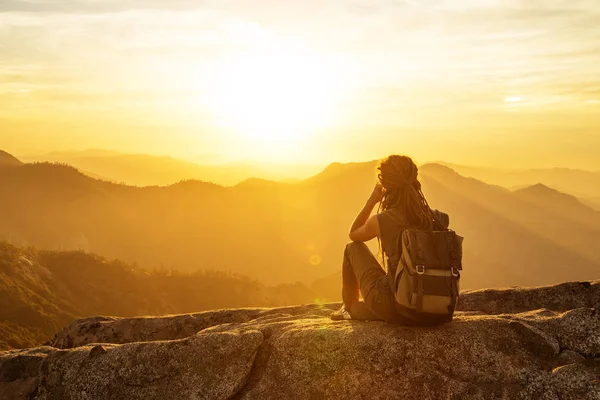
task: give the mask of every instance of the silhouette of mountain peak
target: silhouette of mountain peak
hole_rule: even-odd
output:
[[[352,163],[346,164],[338,162],[334,162],[330,164],[320,173],[324,175],[338,174],[344,172],[345,169],[353,165],[356,165],[356,163]]]
[[[166,186],[168,187],[173,188],[189,188],[218,187],[222,187],[222,186],[212,182],[208,182],[194,179],[189,179],[185,180],[182,180],[178,182],[171,185]]]
[[[445,165],[438,163],[428,163],[420,166],[419,169],[422,172],[428,173],[445,174],[459,175],[455,170]]]
[[[560,193],[559,191],[548,186],[542,183],[536,183],[538,184],[531,185],[527,187],[519,189],[515,192],[524,192],[540,194],[546,194],[551,193],[555,194]]]
[[[15,166],[22,165],[23,163],[15,157],[12,155],[2,150],[0,150],[0,167],[5,166]]]
[[[312,183],[321,182],[327,180],[335,179],[343,175],[350,175],[355,176],[358,174],[371,174],[375,177],[375,168],[378,162],[379,161],[342,163],[338,162],[334,162],[328,165],[323,171],[307,180],[309,182],[314,182]]]
[[[514,193],[528,196],[545,197],[547,198],[550,197],[568,199],[577,201],[577,199],[573,196],[559,191],[546,185],[541,183],[538,183],[533,185],[523,188],[516,190]]]
[[[518,196],[524,199],[529,200],[539,201],[546,204],[563,209],[584,209],[587,211],[592,211],[592,209],[583,203],[576,197],[560,191],[543,184],[539,183],[515,191],[514,193]]]

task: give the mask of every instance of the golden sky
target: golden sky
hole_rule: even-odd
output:
[[[600,1],[594,0],[378,0],[255,0],[170,0],[0,0],[0,148],[22,155],[61,149],[100,148],[176,156],[196,160],[256,160],[315,163],[374,159],[391,152],[407,153],[420,161],[442,160],[456,163],[517,167],[567,166],[600,170]]]

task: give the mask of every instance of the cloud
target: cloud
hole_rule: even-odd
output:
[[[42,13],[97,13],[130,10],[188,10],[204,8],[215,2],[198,0],[171,0],[167,1],[157,0],[99,0],[4,0],[0,5],[0,12],[20,11]]]
[[[108,0],[5,0],[0,3],[0,91],[63,89],[84,94],[111,90],[122,93],[163,91],[166,97],[187,90],[191,93],[201,91],[211,68],[219,60],[270,41],[300,45],[318,53],[340,55],[352,68],[352,80],[367,101],[356,102],[384,108],[402,103],[407,94],[421,107],[444,105],[496,106],[497,101],[517,93],[528,93],[528,99],[560,98],[581,103],[596,93],[598,83],[597,66],[600,62],[597,39],[600,34],[600,4],[593,0],[549,1],[533,3],[527,0],[439,0],[423,1],[363,0],[305,1],[185,0],[162,1]]]

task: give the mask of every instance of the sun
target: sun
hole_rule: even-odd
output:
[[[317,131],[333,123],[342,91],[342,86],[337,67],[331,60],[306,52],[277,47],[238,55],[222,61],[216,66],[214,75],[203,97],[203,103],[208,106],[220,125],[234,130],[236,134],[250,146],[276,152],[292,149],[300,143],[308,140]]]

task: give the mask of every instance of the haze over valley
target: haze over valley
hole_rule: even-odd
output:
[[[318,164],[287,164],[261,163],[254,161],[242,161],[216,164],[210,163],[201,165],[193,162],[166,156],[157,156],[142,154],[129,154],[113,151],[89,149],[91,150],[55,152],[45,154],[19,157],[23,162],[52,162],[65,163],[75,167],[89,176],[118,183],[123,183],[136,186],[166,186],[182,180],[197,180],[229,186],[253,177],[259,177],[272,180],[290,180],[307,177],[319,172],[322,166]]]
[[[45,163],[21,164],[17,159],[5,154],[0,172],[0,184],[8,195],[0,198],[0,216],[4,222],[0,228],[0,238],[18,246],[31,245],[48,250],[82,250],[140,265],[146,268],[166,268],[188,273],[200,270],[215,270],[236,273],[255,278],[266,284],[301,282],[308,286],[330,279],[330,283],[321,289],[320,297],[337,299],[339,290],[338,272],[350,222],[374,183],[376,162],[346,164],[334,163],[310,178],[289,183],[253,178],[229,187],[193,180],[177,182],[167,186],[135,187],[94,179],[67,165]],[[463,288],[498,287],[509,285],[543,285],[570,279],[592,279],[600,272],[600,253],[597,247],[600,237],[600,213],[575,197],[534,181],[521,189],[511,190],[472,178],[467,178],[447,166],[433,163],[420,166],[420,177],[431,206],[451,214],[451,227],[466,237],[469,245],[465,247],[465,264],[469,272],[463,279]],[[558,179],[552,171],[543,172],[548,182]],[[580,191],[579,181],[572,181],[569,188],[574,192]],[[377,252],[375,240],[372,249]]]

